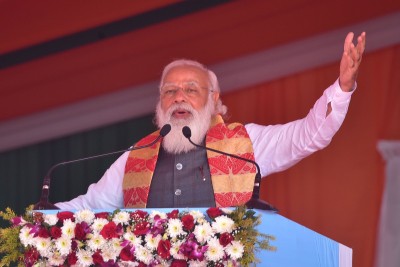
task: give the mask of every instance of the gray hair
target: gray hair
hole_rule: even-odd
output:
[[[204,65],[196,61],[187,59],[179,59],[173,61],[164,67],[161,78],[159,86],[160,90],[164,82],[164,80],[167,73],[172,69],[176,67],[186,66],[190,66],[195,67],[204,71],[208,74],[209,84],[209,90],[212,91],[220,93],[220,89],[217,77],[215,73],[209,69]],[[223,106],[221,99],[218,99],[216,107],[215,114],[219,114],[223,116],[227,113],[227,108],[224,104]]]

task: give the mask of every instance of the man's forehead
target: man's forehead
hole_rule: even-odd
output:
[[[172,79],[178,79],[190,81],[201,81],[205,79],[207,80],[208,78],[208,74],[205,70],[195,66],[190,66],[184,65],[186,66],[177,66],[170,69],[166,74],[164,80],[166,81]]]

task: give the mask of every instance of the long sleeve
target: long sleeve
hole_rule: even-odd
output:
[[[90,185],[86,194],[79,196],[68,202],[60,202],[55,204],[58,208],[65,210],[96,209],[115,209],[124,207],[123,202],[122,185],[126,161],[130,152],[125,152],[114,162],[99,181]]]
[[[331,141],[334,135],[339,129],[345,118],[353,91],[349,92],[343,92],[337,79],[335,83],[325,90],[323,94],[316,102],[313,107],[305,118],[281,125],[275,125],[265,126],[254,124],[247,124],[246,127],[253,144],[256,162],[260,165],[261,173],[263,177],[276,172],[284,170],[292,166],[307,156],[318,150],[325,148]],[[327,109],[329,102],[333,111],[326,117]]]
[[[254,148],[255,158],[260,166],[262,176],[284,170],[295,164],[303,158],[318,150],[327,146],[341,125],[346,115],[352,93],[346,93],[342,91],[337,80],[333,85],[326,89],[305,118],[282,125],[265,126],[254,124],[248,124],[245,126],[248,132]],[[56,203],[55,205],[61,209],[66,209],[70,210],[79,209],[114,209],[123,207],[123,200],[122,185],[126,161],[130,152],[124,152],[110,167],[98,182],[89,186],[87,193],[67,202]],[[331,103],[332,111],[326,118],[327,104]]]

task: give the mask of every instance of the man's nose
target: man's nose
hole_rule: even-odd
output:
[[[174,98],[174,102],[178,103],[182,102],[186,102],[187,100],[187,96],[182,88],[178,88],[180,89],[176,91]]]

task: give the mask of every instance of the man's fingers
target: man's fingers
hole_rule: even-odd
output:
[[[349,32],[346,37],[345,39],[344,46],[344,51],[349,51],[351,45],[353,40],[354,34],[353,32]]]

